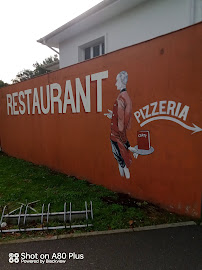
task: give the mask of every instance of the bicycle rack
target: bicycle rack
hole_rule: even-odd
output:
[[[64,212],[50,212],[50,203],[48,204],[47,213],[44,212],[45,207],[44,203],[42,206],[41,213],[37,213],[37,212],[31,205],[39,201],[35,201],[27,204],[19,203],[22,205],[16,209],[15,209],[7,214],[5,214],[7,207],[7,205],[3,207],[3,209],[0,221],[0,232],[3,233],[16,232],[37,231],[61,229],[66,229],[83,228],[93,226],[93,225],[89,223],[89,218],[92,222],[93,218],[93,210],[92,201],[90,201],[90,209],[88,209],[88,205],[85,200],[85,210],[79,211],[72,211],[72,202],[69,203],[69,209],[67,212],[67,202],[64,203]],[[17,223],[18,229],[3,229],[4,220],[9,223]],[[29,221],[36,221],[40,220],[40,227],[35,227],[31,228],[27,227]],[[64,225],[56,226],[49,226],[49,220],[57,220],[62,221]],[[85,219],[85,224],[72,224],[72,220],[79,220]],[[28,214],[28,209],[35,213]],[[19,209],[19,211],[16,215],[16,213]]]

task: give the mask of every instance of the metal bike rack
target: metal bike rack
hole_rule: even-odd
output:
[[[83,228],[93,226],[88,220],[93,220],[93,210],[92,201],[90,201],[90,209],[88,209],[88,205],[85,200],[85,210],[79,211],[72,211],[72,202],[69,203],[69,209],[67,212],[67,202],[64,203],[64,210],[61,212],[50,212],[50,202],[48,205],[46,214],[44,211],[46,205],[42,204],[41,213],[37,213],[37,212],[31,205],[39,201],[37,201],[26,204],[21,203],[21,206],[6,214],[5,213],[8,208],[4,205],[0,221],[0,233],[19,232],[38,231],[49,230],[66,229]],[[17,221],[18,229],[3,229],[2,226],[4,221],[9,223],[15,224],[15,226]],[[29,228],[28,225],[30,221],[39,221],[41,227],[37,227]],[[49,226],[49,220],[60,221],[65,225],[57,226]],[[84,219],[86,224],[72,224],[72,221],[77,220],[83,220]],[[28,209],[35,213],[28,214]],[[17,210],[19,212],[16,214]]]

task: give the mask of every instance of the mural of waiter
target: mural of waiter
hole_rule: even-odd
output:
[[[130,98],[126,89],[126,85],[128,81],[128,73],[125,71],[121,71],[116,78],[116,84],[115,84],[117,88],[120,92],[115,102],[113,107],[113,111],[109,110],[105,115],[111,120],[111,133],[110,137],[112,149],[113,154],[118,163],[118,166],[120,174],[123,178],[125,176],[128,180],[130,177],[130,173],[129,168],[131,164],[132,160],[130,151],[132,149],[128,140],[126,132],[130,127],[131,123],[132,107],[132,102]]]

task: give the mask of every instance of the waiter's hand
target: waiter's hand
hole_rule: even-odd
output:
[[[136,158],[138,158],[138,154],[135,148],[136,147],[131,147],[131,146],[127,149],[130,150],[133,154],[134,158],[138,159]]]
[[[133,154],[134,158],[138,159],[136,158],[138,158],[138,154],[134,152]]]
[[[112,119],[112,116],[113,112],[112,111],[108,109],[108,113],[103,114],[108,117],[110,119]]]

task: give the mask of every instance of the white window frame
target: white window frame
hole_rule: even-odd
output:
[[[106,35],[105,35],[91,41],[84,44],[80,46],[79,45],[78,52],[78,62],[86,61],[85,58],[85,50],[86,48],[90,48],[90,59],[86,59],[88,60],[101,56],[105,54],[106,54]],[[97,56],[93,57],[93,47],[99,45],[99,56]],[[104,42],[104,54],[102,54],[102,45]]]

